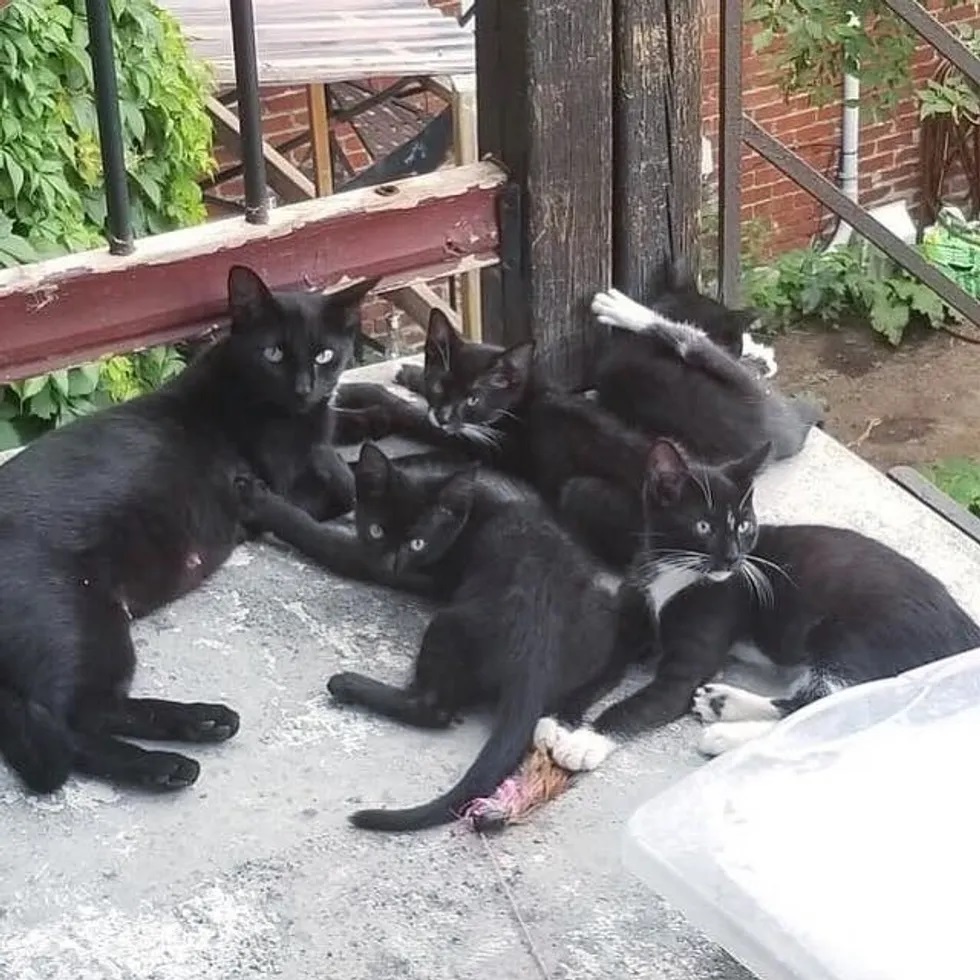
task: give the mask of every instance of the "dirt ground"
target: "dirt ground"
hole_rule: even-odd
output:
[[[900,464],[918,465],[956,456],[980,457],[980,345],[968,343],[944,333],[925,331],[905,340],[898,350],[881,341],[868,328],[850,327],[836,330],[814,327],[784,334],[774,339],[779,370],[776,381],[786,392],[808,392],[822,400],[828,410],[826,430],[881,470]]]

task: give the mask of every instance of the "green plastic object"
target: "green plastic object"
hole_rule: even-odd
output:
[[[922,250],[926,258],[973,296],[980,299],[980,220],[968,221],[958,207],[947,206],[940,211],[936,223],[925,230],[922,242]]]

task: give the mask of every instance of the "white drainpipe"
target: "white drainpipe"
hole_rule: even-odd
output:
[[[858,77],[845,74],[843,82],[843,101],[841,152],[841,161],[839,174],[841,191],[848,198],[857,203],[859,195],[859,166],[860,110],[858,103],[860,92],[860,83]],[[852,228],[843,221],[839,221],[833,237],[827,249],[834,249],[848,244],[852,234]],[[859,26],[859,20],[852,13],[851,18],[852,25]]]

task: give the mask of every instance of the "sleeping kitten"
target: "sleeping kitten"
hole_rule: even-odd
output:
[[[771,349],[760,346],[742,329],[751,313],[730,310],[698,292],[691,282],[673,285],[648,308],[613,289],[595,294],[591,307],[599,322],[616,328],[598,370],[598,403],[630,425],[652,436],[672,437],[697,457],[715,462],[741,455],[765,439],[772,443],[772,459],[784,459],[800,452],[811,427],[820,423],[822,414],[817,405],[801,398],[789,399],[761,381],[743,361],[749,343],[752,357],[767,363],[766,376],[776,374]]]
[[[769,448],[764,445],[740,460],[714,467],[690,463],[665,439],[654,444],[646,490],[647,534],[630,587],[644,599],[658,659],[654,682],[601,714],[593,726],[570,731],[552,719],[543,720],[535,738],[562,765],[573,769],[597,765],[623,738],[668,724],[692,708],[707,723],[700,748],[711,756],[764,733],[785,715],[840,688],[895,675],[929,662],[980,646],[980,630],[936,578],[883,544],[852,531],[815,525],[758,526],[753,505],[753,479]],[[788,672],[794,675],[783,697],[769,698],[711,680],[733,659],[767,668],[775,677]]]
[[[239,716],[223,705],[189,704],[126,697],[136,663],[129,623],[195,588],[223,563],[243,533],[233,479],[241,473],[257,473],[295,501],[323,516],[350,508],[354,479],[325,440],[327,399],[351,354],[358,302],[369,286],[363,283],[328,297],[303,293],[271,293],[249,269],[235,266],[229,274],[230,337],[215,344],[161,389],[44,435],[0,469],[0,549],[4,555],[0,591],[0,752],[31,791],[52,792],[74,771],[120,783],[161,790],[183,788],[197,780],[199,763],[178,753],[145,750],[118,737],[195,742],[218,742],[236,734]]]
[[[381,830],[410,830],[448,822],[473,798],[489,794],[516,768],[530,744],[535,725],[542,713],[560,711],[563,717],[577,719],[599,693],[620,675],[614,661],[617,609],[615,594],[597,564],[552,520],[536,494],[518,482],[470,465],[449,473],[443,464],[391,462],[372,444],[366,444],[357,465],[357,529],[365,548],[392,562],[392,576],[424,575],[447,604],[435,614],[424,634],[412,681],[403,689],[353,672],[334,675],[327,686],[337,701],[359,705],[403,723],[426,728],[447,728],[459,713],[482,703],[496,704],[496,716],[490,736],[480,754],[456,785],[429,803],[406,810],[364,810],[351,815],[355,826]],[[335,557],[317,541],[322,533],[294,510],[291,524],[288,505],[259,490],[252,502],[252,517],[310,555],[325,557],[332,568]],[[325,539],[332,547],[336,537],[329,531]],[[297,532],[305,523],[307,538]]]

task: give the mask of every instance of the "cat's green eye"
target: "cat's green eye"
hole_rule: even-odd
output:
[[[746,534],[751,530],[753,526],[753,522],[747,519],[741,521],[738,526],[738,533],[742,534]]]
[[[695,524],[695,529],[696,533],[702,536],[708,535],[711,531],[712,527],[710,522],[702,519]]]
[[[424,549],[425,545],[425,540],[420,538],[416,538],[409,541],[409,546],[410,550],[414,552],[418,552]]]
[[[321,365],[325,365],[331,362],[334,357],[334,350],[327,348],[325,348],[318,353],[315,357],[316,364]]]
[[[280,363],[283,359],[284,354],[283,349],[279,346],[270,346],[263,349],[263,355],[265,359],[271,363]]]
[[[384,537],[385,532],[382,526],[376,523],[370,525],[368,529],[368,533],[371,539],[375,540],[379,540]]]
[[[466,405],[472,407],[477,405],[480,400],[480,396],[477,394],[470,394],[466,399]]]

